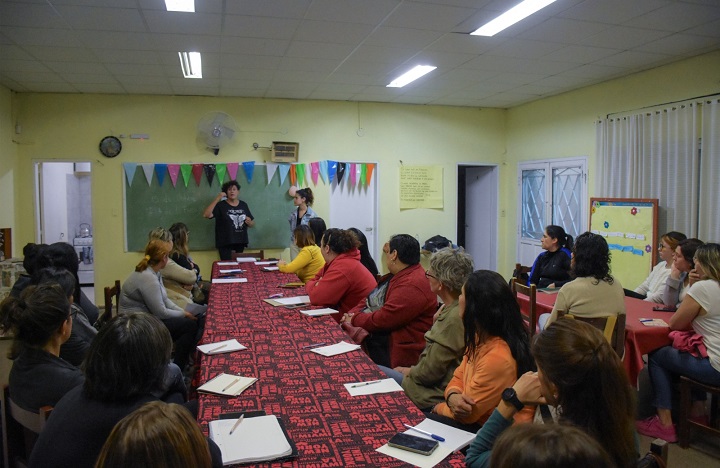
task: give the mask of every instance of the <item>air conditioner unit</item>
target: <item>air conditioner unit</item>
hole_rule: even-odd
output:
[[[271,161],[276,162],[287,163],[298,162],[299,150],[299,143],[295,142],[273,142],[271,156]]]

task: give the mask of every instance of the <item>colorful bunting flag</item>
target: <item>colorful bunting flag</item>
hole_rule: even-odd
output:
[[[338,167],[338,165],[337,161],[328,160],[327,162],[328,184],[332,184],[332,183],[335,178]]]
[[[296,186],[297,184],[297,179],[296,168],[294,164],[290,164],[290,180],[291,186]]]
[[[202,164],[193,164],[192,167],[192,173],[196,182],[197,186],[199,186],[204,169],[204,165]]]
[[[296,185],[302,188],[302,187],[306,185],[305,170],[305,165],[302,163],[300,163],[295,165],[296,172],[297,176],[297,183]]]
[[[140,165],[144,171],[145,177],[149,186],[151,185],[154,169],[154,164],[150,163],[144,163]]]
[[[349,166],[349,172],[351,188],[356,186],[357,177],[356,168],[356,164],[354,163],[350,163]]]
[[[232,180],[236,180],[238,171],[239,163],[227,163],[226,165],[230,179]]]
[[[267,177],[267,184],[269,184],[278,168],[278,164],[276,163],[267,163],[266,167]]]
[[[157,163],[155,165],[155,171],[158,180],[159,186],[162,186],[164,181],[165,176],[167,172],[167,164]]]
[[[312,180],[314,185],[317,186],[318,181],[319,167],[319,163],[317,162],[312,162],[311,164],[310,162],[311,172],[311,178]]]
[[[177,180],[180,169],[180,165],[178,164],[168,164],[168,172],[170,176],[173,187],[176,187]]]
[[[343,177],[346,170],[347,165],[346,163],[338,162],[337,165],[337,180],[338,186],[342,181]]]
[[[285,181],[290,170],[291,169],[290,164],[279,164],[278,168],[280,172],[280,185],[284,185]]]
[[[227,165],[223,163],[218,163],[220,164],[216,164],[216,171],[220,185],[224,183],[225,176],[227,171]]]
[[[123,165],[125,172],[127,181],[129,186],[132,186],[133,179],[136,171],[137,165],[136,163],[124,163]]]
[[[369,185],[371,182],[372,175],[375,165],[374,163],[367,163],[366,166],[367,179],[366,183]]]
[[[252,181],[253,175],[254,173],[255,161],[247,161],[249,162],[244,162],[242,163],[248,182],[251,183]]]
[[[363,185],[367,185],[367,171],[366,164],[364,164],[366,163],[360,164],[360,183]]]
[[[180,165],[181,171],[181,173],[183,177],[185,187],[187,188],[190,180],[190,176],[193,170],[193,166],[189,164],[182,164]]]
[[[216,173],[216,168],[215,164],[205,164],[204,166],[204,170],[206,177],[208,181],[208,184],[212,186],[212,183]]]

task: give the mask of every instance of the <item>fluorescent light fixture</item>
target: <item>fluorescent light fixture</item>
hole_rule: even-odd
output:
[[[529,16],[534,13],[556,1],[557,0],[525,0],[520,3],[470,34],[484,36],[492,36]]]
[[[194,0],[165,0],[166,7],[167,11],[191,12],[195,12]]]
[[[201,54],[198,52],[178,52],[179,55],[182,71],[185,78],[202,78],[202,67]]]
[[[436,69],[438,67],[432,66],[422,65],[418,65],[409,71],[394,80],[389,84],[385,87],[402,87]]]

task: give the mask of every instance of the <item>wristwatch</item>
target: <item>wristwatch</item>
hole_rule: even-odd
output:
[[[514,388],[510,387],[505,389],[502,393],[501,397],[503,401],[512,405],[519,411],[523,409],[524,405],[519,399]]]

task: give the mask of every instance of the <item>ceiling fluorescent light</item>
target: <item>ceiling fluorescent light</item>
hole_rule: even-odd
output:
[[[202,67],[201,54],[198,52],[179,52],[180,61],[183,74],[185,78],[202,78]]]
[[[166,7],[167,11],[191,12],[195,12],[194,0],[165,0]]]
[[[389,84],[385,87],[402,87],[436,69],[438,67],[432,66],[422,65],[418,65],[409,71],[394,80]]]
[[[492,36],[520,21],[557,0],[525,0],[473,32],[470,35]]]

